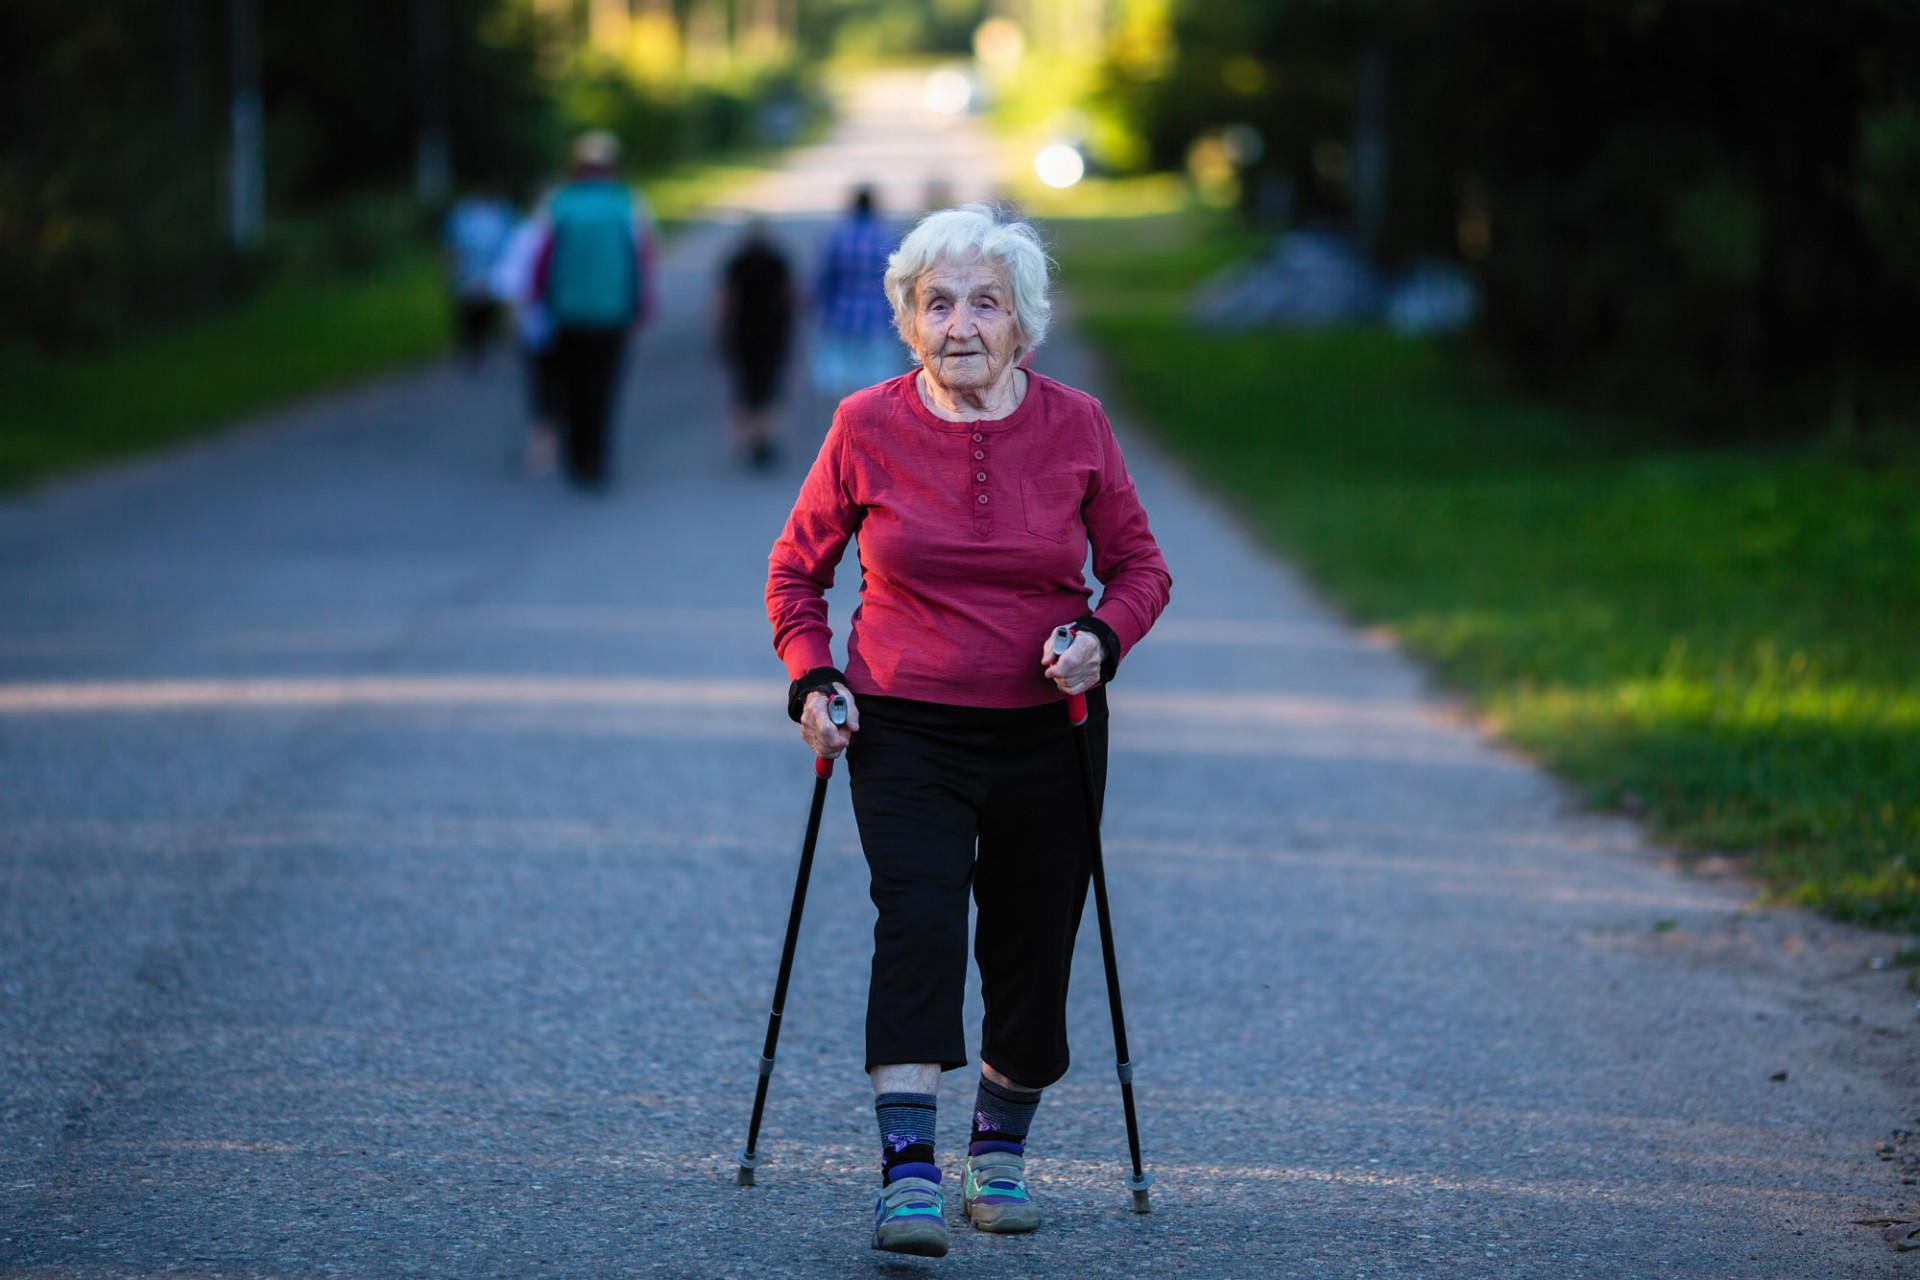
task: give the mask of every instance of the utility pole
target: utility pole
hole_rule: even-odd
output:
[[[232,55],[231,116],[231,146],[229,170],[229,231],[234,245],[245,248],[258,244],[264,224],[263,114],[261,95],[261,53],[259,0],[231,0],[230,13]]]
[[[200,0],[174,0],[173,97],[173,113],[175,129],[182,144],[190,148],[197,140],[202,123],[205,32]]]
[[[1353,136],[1351,154],[1353,200],[1356,228],[1361,244],[1367,253],[1377,258],[1384,248],[1387,210],[1386,67],[1384,55],[1378,46],[1369,46],[1361,52],[1356,63],[1353,114]]]
[[[416,51],[417,125],[415,164],[415,195],[423,202],[436,203],[446,198],[453,186],[447,118],[447,29],[446,0],[413,0]]]

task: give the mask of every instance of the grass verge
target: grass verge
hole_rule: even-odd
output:
[[[1647,444],[1645,432],[1521,399],[1479,373],[1464,351],[1373,330],[1297,335],[1200,333],[1182,321],[1181,304],[1194,281],[1245,243],[1186,214],[1172,218],[1056,222],[1057,254],[1084,328],[1105,351],[1123,394],[1199,475],[1225,493],[1359,622],[1386,626],[1486,709],[1510,737],[1607,804],[1645,813],[1657,831],[1690,849],[1745,852],[1772,897],[1873,926],[1920,931],[1920,476],[1912,461],[1869,467],[1813,449],[1701,451]]]
[[[49,474],[159,447],[291,399],[348,383],[382,369],[424,358],[444,347],[449,324],[437,257],[422,250],[365,277],[346,281],[288,283],[227,311],[139,337],[97,353],[54,354],[23,347],[0,347],[0,489],[17,488]]]

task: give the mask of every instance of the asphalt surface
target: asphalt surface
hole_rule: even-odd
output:
[[[1032,1181],[1048,1218],[1031,1239],[956,1233],[946,1260],[891,1259],[866,1248],[877,1148],[860,1054],[871,910],[842,779],[834,780],[755,1189],[732,1184],[812,770],[789,722],[760,604],[765,556],[825,422],[823,405],[796,398],[787,463],[767,477],[737,467],[720,428],[723,387],[704,338],[710,279],[728,229],[690,232],[667,257],[666,310],[629,365],[615,488],[596,498],[516,475],[517,383],[504,359],[474,377],[433,367],[273,417],[215,441],[0,502],[0,1275],[863,1276],[1881,1277],[1915,1273],[1859,1220],[1920,1212],[1900,1167],[1916,1117],[1914,1004],[1881,939],[1786,912],[1753,912],[1737,879],[1677,872],[1623,820],[1583,814],[1562,789],[1482,735],[1385,642],[1347,630],[1121,421],[1131,461],[1175,575],[1174,606],[1117,681],[1107,844],[1155,1213],[1130,1215],[1095,928],[1084,927],[1072,1019],[1077,1065],[1041,1106]],[[880,87],[835,138],[747,196],[803,251],[848,178],[882,176],[897,210],[938,177],[968,196],[995,159],[966,125],[935,132]],[[941,1158],[952,1167],[973,1084],[949,1074]],[[1064,334],[1041,367],[1097,391],[1100,374]]]

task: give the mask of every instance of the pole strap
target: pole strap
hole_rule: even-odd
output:
[[[758,1074],[762,1077],[769,1077],[773,1074],[775,1062],[774,1058],[762,1056],[758,1060]]]
[[[1121,1084],[1131,1084],[1133,1080],[1134,1063],[1129,1062],[1120,1062],[1115,1065],[1118,1079]]]

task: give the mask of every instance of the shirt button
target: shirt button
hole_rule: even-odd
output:
[[[985,455],[983,450],[976,450],[973,455],[977,461],[984,460]]]
[[[982,505],[988,504],[989,500],[989,496],[983,493],[978,496],[978,502]]]
[[[987,480],[987,473],[981,471],[976,474],[976,481],[984,484]]]
[[[984,437],[982,433],[975,433],[973,436],[973,441],[977,443],[983,441]]]

